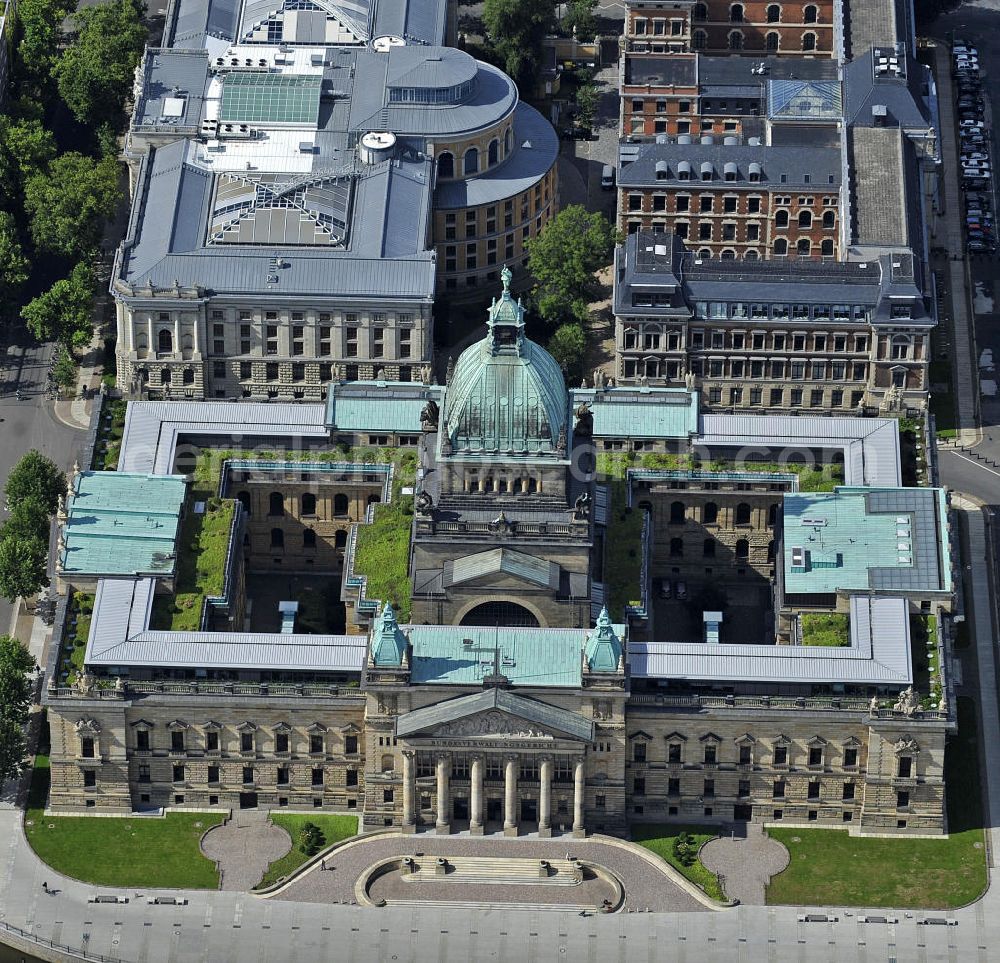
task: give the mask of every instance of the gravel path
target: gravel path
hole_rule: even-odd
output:
[[[269,864],[289,852],[291,843],[288,833],[270,823],[266,811],[235,811],[232,818],[224,824],[210,830],[202,840],[201,847],[205,855],[219,864],[221,873],[220,890],[248,891],[261,880]]]
[[[724,876],[724,887],[727,897],[749,905],[765,905],[766,886],[772,877],[786,868],[790,858],[787,849],[781,844],[767,836],[760,824],[746,823],[745,835],[734,837],[724,836],[711,840],[701,849],[700,856],[702,862],[710,871]]]
[[[335,851],[326,859],[328,870],[311,869],[272,898],[308,902],[353,902],[355,882],[375,863],[392,857],[418,854],[453,856],[563,858],[570,854],[584,861],[599,864],[611,871],[622,881],[626,894],[624,909],[685,912],[704,911],[706,907],[639,855],[625,848],[593,840],[541,840],[536,838],[472,837],[419,834],[411,836],[374,836],[365,842]],[[488,886],[491,902],[525,902],[520,894],[530,887]],[[533,900],[538,889],[551,901],[562,900],[557,891],[573,891],[576,887],[531,887]],[[408,884],[425,899],[432,899],[431,884]],[[466,894],[467,899],[487,898]],[[465,887],[465,893],[471,893],[472,887]],[[570,902],[588,902],[570,898]]]

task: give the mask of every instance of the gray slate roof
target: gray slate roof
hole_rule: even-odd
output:
[[[576,739],[587,742],[593,741],[594,723],[575,713],[499,688],[490,688],[478,693],[439,703],[405,713],[397,717],[396,736],[406,736],[475,714],[495,709],[547,728],[555,729]]]

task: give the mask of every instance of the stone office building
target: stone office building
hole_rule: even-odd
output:
[[[768,420],[698,413],[696,398],[684,389],[607,387],[568,393],[552,357],[524,337],[522,311],[506,288],[491,310],[488,335],[463,353],[447,386],[403,404],[389,393],[330,414],[323,405],[134,404],[122,443],[121,467],[129,473],[171,474],[181,445],[222,444],[233,434],[322,453],[342,432],[385,423],[381,406],[408,432],[421,434],[414,543],[406,545],[415,617],[401,623],[388,599],[371,600],[378,614],[365,634],[155,630],[148,625],[153,578],[142,572],[99,578],[82,674],[72,687],[60,681],[60,645],[54,645],[44,699],[52,732],[52,809],[120,813],[149,808],[278,807],[360,812],[365,826],[479,834],[625,832],[630,821],[753,819],[891,833],[944,832],[944,740],[955,721],[948,673],[919,681],[911,626],[926,613],[938,614],[937,665],[948,666],[947,612],[953,590],[945,498],[932,489],[901,489],[897,425],[890,419],[772,417]],[[795,492],[796,478],[744,465],[746,475],[643,467],[612,480],[625,488],[625,504],[609,498],[608,480],[595,476],[596,455],[641,436],[679,453],[800,450],[842,466],[845,487],[819,495]],[[808,612],[840,615],[843,646],[794,644]],[[439,590],[442,619],[417,614],[429,567],[416,548],[446,551]],[[761,604],[744,619],[746,585],[766,596],[789,630],[770,636]],[[711,574],[695,570],[694,548],[706,538],[697,528],[712,529],[718,545]],[[486,492],[497,500],[470,556],[468,527]],[[716,619],[698,606],[705,584],[727,593]],[[691,590],[666,597],[658,585],[680,574]],[[281,507],[298,500],[300,521],[310,508],[293,485]],[[687,568],[675,573],[674,537]],[[251,492],[251,518],[263,505]],[[641,536],[628,519],[641,512]]]

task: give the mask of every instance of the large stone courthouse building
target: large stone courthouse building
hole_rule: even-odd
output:
[[[117,472],[78,471],[61,511],[56,567],[71,604],[61,610],[44,699],[51,731],[51,810],[114,815],[137,810],[257,807],[359,812],[363,826],[480,834],[626,832],[633,822],[750,820],[848,828],[862,833],[944,833],[944,741],[956,722],[947,665],[952,577],[947,500],[939,488],[905,485],[897,421],[877,418],[747,417],[702,413],[695,392],[679,388],[597,386],[568,392],[553,357],[524,336],[524,313],[503,271],[503,291],[490,307],[485,337],[462,352],[444,386],[385,382],[330,383],[326,405],[148,401],[129,404]],[[221,590],[200,598],[183,628],[161,616],[176,610],[199,519],[224,511],[228,536]],[[292,601],[293,577],[331,588],[344,607],[340,629],[314,625]],[[81,672],[72,674],[65,648],[84,597],[92,608]],[[209,484],[197,464],[214,451],[225,460]],[[378,529],[389,554],[373,552],[365,531]]]

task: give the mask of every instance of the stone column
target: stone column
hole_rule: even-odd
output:
[[[476,755],[472,757],[471,768],[471,796],[470,835],[482,835],[484,831],[483,794],[483,788],[484,773],[482,756]]]
[[[553,769],[552,758],[544,757],[541,762],[540,771],[540,792],[538,834],[541,838],[551,836],[551,785]]]
[[[412,750],[403,750],[403,833],[415,833],[415,767],[414,758],[416,753]]]
[[[148,337],[147,358],[156,358],[157,348],[157,343],[154,339],[154,329],[152,313],[151,312],[147,320],[147,333]]]
[[[576,761],[574,775],[574,811],[573,836],[585,837],[584,818],[585,774],[585,758],[581,756]]]
[[[438,755],[437,762],[437,809],[436,830],[437,834],[450,834],[450,798],[449,787],[450,765],[450,755]]]
[[[505,797],[504,820],[504,835],[509,836],[516,836],[518,831],[517,796],[518,758],[515,754],[506,757],[505,774]]]

